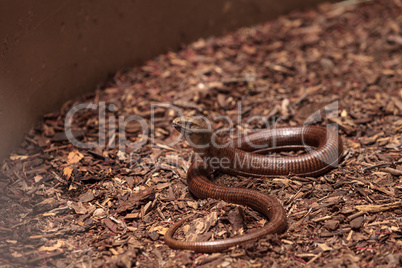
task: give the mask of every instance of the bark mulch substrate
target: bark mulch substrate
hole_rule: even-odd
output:
[[[19,148],[3,162],[1,169],[0,267],[14,266],[89,267],[117,266],[166,267],[203,265],[217,267],[317,266],[348,267],[369,266],[396,267],[401,264],[402,236],[401,224],[402,214],[402,164],[401,151],[402,116],[402,4],[400,0],[387,1],[381,0],[348,5],[344,3],[320,5],[316,10],[297,11],[262,25],[243,29],[227,36],[197,41],[178,52],[170,52],[147,62],[144,66],[117,72],[112,79],[93,93],[68,102],[57,112],[44,115],[43,121],[29,133]],[[215,178],[218,183],[270,192],[282,202],[288,213],[289,228],[285,234],[268,236],[255,242],[232,248],[223,253],[205,254],[170,249],[162,240],[167,228],[186,215],[196,215],[194,220],[182,227],[175,236],[179,239],[196,240],[220,239],[234,236],[253,228],[260,228],[267,220],[248,208],[213,200],[197,200],[188,191],[185,178],[192,150],[170,125],[177,112],[173,105],[186,115],[203,115],[211,119],[224,115],[226,119],[214,120],[214,128],[242,130],[248,121],[248,128],[263,128],[265,124],[260,115],[272,126],[295,126],[314,121],[322,125],[337,123],[345,146],[344,158],[339,167],[318,178],[290,176],[272,178],[238,178],[225,175]],[[99,142],[98,147],[85,149],[71,145],[65,133],[65,117],[73,106],[89,102],[100,109],[78,109],[74,116],[71,131],[79,142]],[[130,121],[126,126],[123,121],[140,118],[144,121]],[[131,146],[124,146],[124,136]],[[118,126],[126,129],[119,135]],[[234,124],[229,126],[227,118],[233,120]]]

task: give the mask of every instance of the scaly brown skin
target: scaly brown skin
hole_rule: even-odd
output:
[[[272,130],[266,130],[235,140],[236,147],[232,146],[224,146],[223,141],[214,137],[210,126],[201,118],[183,117],[173,120],[173,126],[183,134],[196,153],[202,157],[204,161],[200,160],[194,161],[188,171],[187,179],[190,192],[199,198],[210,198],[219,199],[229,202],[248,206],[264,214],[270,221],[264,227],[241,236],[222,240],[202,242],[190,242],[176,240],[172,237],[174,233],[188,218],[174,224],[165,234],[165,242],[172,248],[193,250],[199,252],[214,252],[221,251],[241,243],[252,241],[272,233],[282,233],[287,227],[286,213],[282,205],[274,196],[250,189],[246,189],[222,186],[211,182],[208,178],[212,168],[230,174],[248,176],[274,176],[291,174],[301,176],[319,176],[338,164],[343,152],[342,141],[336,131],[318,126],[310,126],[291,128],[280,128]],[[251,152],[256,150],[256,146],[260,146],[260,152],[290,150],[304,148],[309,152],[298,156],[290,156],[284,157],[263,155]]]

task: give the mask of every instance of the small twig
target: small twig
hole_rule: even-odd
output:
[[[256,77],[252,75],[245,75],[245,77],[237,78],[233,78],[223,79],[221,82],[225,84],[230,83],[248,82],[246,83],[254,82],[256,79]]]
[[[56,180],[57,180],[63,184],[65,184],[63,185],[69,184],[64,180],[58,175],[53,171],[51,171],[53,174]]]
[[[360,211],[347,217],[349,221],[350,221],[365,214],[367,212],[362,211]]]
[[[373,168],[388,167],[396,167],[396,165],[401,164],[402,164],[402,159],[397,161],[392,162],[384,163],[379,164],[370,166],[363,168],[361,172],[364,173],[368,170],[375,169]]]
[[[313,262],[322,256],[322,252],[321,252],[318,254],[306,263],[306,266],[308,266],[308,265],[313,263]]]
[[[345,1],[339,2],[335,4],[331,5],[334,7],[332,8],[337,8],[345,6],[358,4],[360,3],[373,1],[371,0],[347,0]]]
[[[117,219],[112,216],[109,216],[109,220],[110,219],[116,223],[117,224],[118,224],[123,227],[124,230],[122,234],[125,234],[127,231],[127,226],[124,222]]]
[[[54,213],[60,211],[66,210],[68,209],[72,209],[71,207],[72,201],[68,201],[66,206],[56,208],[49,211],[46,213]]]
[[[60,150],[65,149],[71,146],[69,143],[68,145],[64,145],[56,147],[52,147],[48,149],[42,151],[45,153],[48,153],[56,150]]]
[[[314,208],[310,207],[307,212],[303,217],[304,219],[314,210],[312,209]]]
[[[293,104],[293,108],[295,107],[303,101],[309,96],[307,89]]]

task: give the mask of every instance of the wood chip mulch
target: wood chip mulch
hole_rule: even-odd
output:
[[[259,26],[241,29],[223,37],[202,39],[175,52],[166,53],[146,62],[143,66],[119,71],[94,92],[67,102],[59,111],[47,114],[27,135],[19,148],[2,163],[0,177],[0,235],[0,267],[44,266],[57,267],[103,267],[107,266],[182,267],[202,265],[216,267],[320,266],[329,267],[399,267],[402,263],[402,156],[402,2],[398,0],[377,1],[351,1],[320,5],[315,9],[296,11]],[[170,125],[179,111],[186,115],[203,115],[210,119],[225,116],[236,123],[230,126],[227,120],[214,120],[214,129],[243,129],[248,122],[248,128],[256,129],[266,127],[266,122],[280,126],[296,126],[312,121],[323,125],[337,123],[345,146],[344,158],[337,168],[317,178],[291,176],[272,178],[238,178],[225,175],[216,177],[217,183],[269,192],[281,200],[288,213],[289,228],[285,234],[274,235],[218,253],[206,254],[170,249],[162,240],[167,228],[184,216],[195,215],[194,220],[183,226],[176,234],[177,239],[198,240],[220,239],[237,235],[262,226],[267,221],[264,217],[248,208],[214,200],[198,200],[189,193],[186,184],[186,174],[192,150]],[[65,119],[71,108],[88,102],[97,108],[78,109],[73,118],[71,129],[65,128]],[[70,143],[65,130],[70,130],[78,142],[98,142],[97,147],[81,148]]]

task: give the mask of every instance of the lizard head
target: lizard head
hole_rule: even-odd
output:
[[[188,143],[193,147],[195,151],[199,151],[195,149],[207,148],[211,141],[212,134],[212,130],[211,125],[207,122],[206,118],[200,117],[191,117],[186,116],[182,117],[178,117],[173,120],[173,127],[178,131],[183,134]]]

